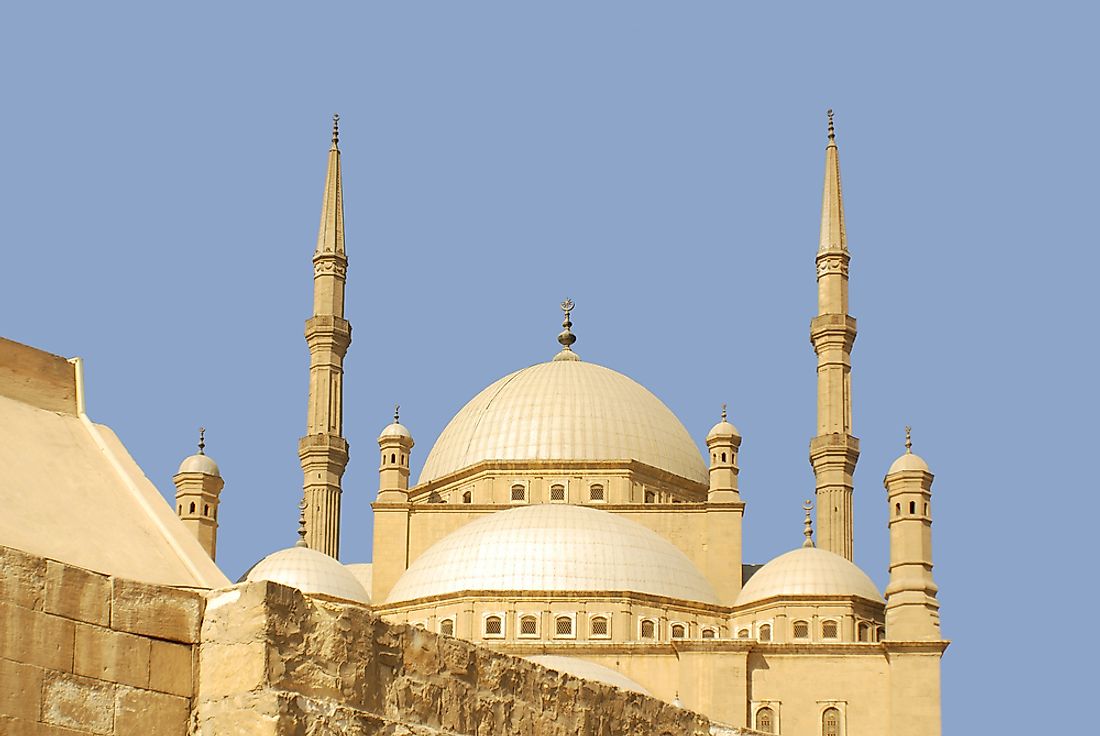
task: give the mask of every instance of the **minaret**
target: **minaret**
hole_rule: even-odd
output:
[[[196,538],[213,561],[216,555],[217,517],[220,493],[225,485],[215,461],[205,454],[204,428],[199,428],[198,452],[185,459],[172,479],[176,489],[177,512],[184,525]]]
[[[931,527],[932,523],[930,499],[933,476],[924,460],[911,452],[910,428],[906,426],[906,452],[893,463],[884,480],[889,505],[890,553],[890,580],[886,590],[886,635],[889,640],[912,641],[941,639],[939,621],[939,604],[936,598],[938,588],[932,577]]]
[[[706,443],[710,452],[710,485],[708,493],[708,502],[739,502],[738,477],[737,455],[742,439],[736,427],[728,421],[726,405],[723,403],[720,422],[711,429],[706,438]]]
[[[299,440],[299,455],[304,475],[304,492],[307,546],[336,558],[339,556],[341,481],[348,459],[348,445],[342,434],[342,392],[343,360],[351,340],[351,325],[344,317],[344,299],[347,265],[345,248],[338,126],[339,116],[335,114],[317,247],[313,257],[314,283],[314,315],[305,322],[305,336],[310,352],[310,385],[306,435]]]
[[[408,501],[408,494],[410,471],[410,451],[414,445],[414,441],[409,430],[399,422],[399,406],[395,406],[393,422],[384,428],[378,439],[381,455],[379,472],[380,478],[378,501],[385,503],[393,502],[403,503]]]
[[[818,546],[851,560],[853,556],[852,494],[854,472],[859,453],[859,440],[852,435],[851,368],[850,354],[856,335],[856,321],[848,313],[848,276],[849,259],[844,220],[838,154],[833,123],[833,112],[828,110],[828,138],[819,249],[816,258],[818,289],[818,314],[811,322],[810,339],[818,358],[817,435],[810,442],[810,460],[816,479]]]

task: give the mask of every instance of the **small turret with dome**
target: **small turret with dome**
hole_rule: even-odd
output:
[[[184,459],[172,480],[176,488],[177,513],[184,524],[195,536],[211,559],[215,559],[216,551],[217,521],[220,493],[224,485],[218,466],[212,458],[205,454],[205,427],[199,428],[198,452]]]
[[[295,588],[308,595],[318,595],[369,604],[370,596],[353,573],[331,556],[308,547],[306,540],[306,504],[303,500],[299,506],[299,539],[295,546],[274,552],[261,560],[246,572],[238,582],[269,581]]]
[[[383,429],[378,439],[380,450],[380,478],[378,500],[382,502],[404,502],[408,499],[410,454],[415,443],[410,432],[400,421],[400,406],[395,404],[393,421]]]
[[[737,463],[737,455],[742,439],[738,430],[727,418],[727,406],[723,403],[720,421],[710,430],[706,438],[706,443],[710,452],[710,485],[707,499],[710,503],[739,501],[738,479],[739,469]]]

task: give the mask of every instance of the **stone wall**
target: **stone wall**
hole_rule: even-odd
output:
[[[295,590],[266,582],[242,585],[211,597],[203,623],[196,728],[200,735],[247,733],[259,736],[405,734],[447,734],[541,736],[698,736],[711,733],[711,723],[704,717],[651,698],[569,676],[455,638],[437,635],[414,627],[388,624],[360,606],[307,598]]]
[[[184,736],[187,732],[195,686],[196,650],[205,599],[198,593],[113,578],[0,546],[0,734],[7,736],[78,736],[91,733],[97,736]]]

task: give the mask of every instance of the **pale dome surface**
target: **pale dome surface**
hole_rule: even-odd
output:
[[[908,452],[898,457],[890,467],[887,474],[891,474],[904,471],[920,471],[929,472],[930,470],[926,462],[919,456],[910,452]]]
[[[196,454],[185,458],[179,467],[177,473],[197,472],[220,477],[220,471],[216,463],[208,456],[204,454]]]
[[[773,597],[824,596],[856,596],[878,602],[883,600],[879,591],[871,579],[857,566],[843,557],[827,550],[811,547],[804,547],[786,553],[775,558],[750,577],[735,602],[735,606],[742,606]]]
[[[702,455],[682,423],[656,396],[627,376],[597,364],[582,361],[556,360],[528,367],[504,377],[487,387],[462,408],[445,428],[427,458],[419,479],[422,484],[486,460],[635,460],[705,485],[709,477]]]
[[[702,574],[680,550],[654,532],[637,523],[605,511],[565,504],[538,504],[496,512],[465,525],[437,542],[411,564],[390,591],[388,603],[474,590],[495,591],[626,591],[718,604],[717,595]]]
[[[537,655],[526,657],[528,660],[558,672],[604,683],[622,689],[650,696],[650,692],[630,678],[610,668],[587,660],[571,657],[552,655]]]
[[[370,596],[353,573],[335,559],[323,553],[304,546],[295,546],[272,553],[263,559],[246,572],[241,581],[257,582],[265,580],[296,588],[306,594],[319,594],[370,604]]]
[[[402,424],[395,421],[385,427],[380,434],[379,438],[379,442],[385,439],[394,438],[412,439],[410,431]]]

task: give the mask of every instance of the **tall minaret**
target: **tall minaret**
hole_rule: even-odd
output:
[[[856,321],[848,313],[848,275],[849,259],[844,220],[838,154],[833,123],[833,112],[828,110],[828,136],[819,251],[816,257],[819,314],[811,321],[810,339],[818,358],[817,435],[810,442],[810,460],[816,479],[818,546],[851,560],[853,556],[852,494],[854,471],[859,454],[859,441],[852,434],[851,377],[851,351],[856,335]]]
[[[299,455],[304,475],[304,492],[307,546],[336,558],[339,554],[341,481],[348,459],[348,445],[342,434],[342,390],[343,360],[351,340],[351,325],[344,317],[344,299],[347,265],[345,248],[338,126],[339,116],[335,114],[317,247],[313,257],[314,275],[314,315],[305,322],[305,336],[310,352],[310,385],[306,435],[299,440]]]

